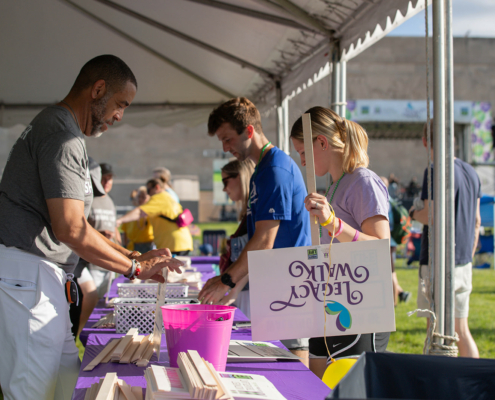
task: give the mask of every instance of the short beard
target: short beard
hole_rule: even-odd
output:
[[[89,136],[94,137],[100,137],[103,133],[102,128],[105,123],[104,118],[108,101],[111,96],[111,93],[107,92],[101,99],[97,100],[93,100],[91,104],[91,121],[92,125],[91,132]]]

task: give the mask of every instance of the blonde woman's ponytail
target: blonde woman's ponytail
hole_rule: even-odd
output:
[[[341,117],[333,111],[329,109],[321,107],[314,107],[305,112],[311,114],[312,136],[314,142],[319,134],[326,137],[330,145],[334,148],[342,150],[343,158],[343,171],[346,173],[352,173],[357,167],[368,167],[369,163],[369,158],[367,153],[368,143],[368,137],[365,131],[359,124],[345,119]],[[301,116],[294,124],[291,130],[291,138],[304,142]]]
[[[343,170],[347,173],[351,173],[358,167],[368,167],[369,163],[369,158],[367,153],[368,143],[368,137],[364,129],[358,124],[352,121],[346,120],[344,118],[345,132],[345,142],[343,158]]]

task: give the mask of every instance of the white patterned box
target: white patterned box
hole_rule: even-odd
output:
[[[114,303],[114,309],[116,333],[125,333],[132,328],[138,328],[140,334],[145,334],[152,333],[155,319],[156,299],[130,298],[115,298]],[[165,298],[165,304],[197,304],[200,302],[195,298]]]
[[[158,283],[140,283],[136,284],[130,283],[119,283],[117,286],[117,294],[119,298],[130,298],[153,299],[157,299]],[[178,298],[187,297],[189,286],[185,284],[177,283],[167,283],[166,290],[166,298]]]

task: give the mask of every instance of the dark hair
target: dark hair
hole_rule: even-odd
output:
[[[158,185],[159,187],[163,189],[164,185],[163,181],[159,179],[151,179],[147,181],[146,185],[147,187],[150,186],[154,188],[155,187]]]
[[[233,98],[214,109],[210,114],[208,122],[208,135],[213,136],[223,123],[230,123],[239,135],[244,132],[248,125],[253,125],[256,132],[263,133],[262,130],[260,113],[252,102],[248,99],[244,97],[240,97],[236,98]]]
[[[82,68],[79,73],[71,90],[76,93],[78,93],[92,85],[99,80],[104,80],[110,93],[115,93],[123,89],[128,82],[130,82],[137,88],[137,82],[133,73],[126,63],[116,56],[110,55],[101,55],[89,60]]]

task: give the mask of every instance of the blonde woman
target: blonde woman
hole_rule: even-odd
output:
[[[367,152],[368,138],[363,128],[358,124],[340,117],[332,110],[321,107],[313,107],[307,111],[311,116],[315,172],[317,176],[331,175],[333,184],[328,187],[325,196],[313,192],[305,198],[305,206],[312,217],[317,216],[321,226],[321,244],[330,243],[331,232],[335,231],[334,243],[383,239],[391,237],[388,219],[388,194],[387,189],[379,177],[372,171],[368,169],[369,160]],[[383,352],[387,346],[390,333],[367,334],[327,337],[327,343],[333,359],[357,357],[364,351]],[[329,361],[324,338],[312,338],[309,343],[310,359],[310,369],[321,379]],[[304,142],[301,117],[294,124],[291,131],[291,137],[294,147],[300,156],[302,165],[305,166]],[[336,218],[328,224],[331,214],[329,204],[333,206]]]
[[[232,201],[236,202],[238,207],[240,224],[237,230],[230,238],[227,242],[226,252],[221,255],[220,262],[220,272],[222,273],[234,262],[238,259],[245,245],[248,241],[247,220],[247,206],[249,195],[249,185],[251,177],[254,171],[254,163],[249,159],[245,161],[234,160],[225,165],[221,170],[222,180],[224,186],[224,190]],[[250,319],[249,287],[248,278],[246,275],[240,282],[221,302],[223,304],[234,304]]]
[[[120,226],[123,232],[123,242],[128,250],[137,251],[144,254],[144,253],[153,249],[153,242],[154,238],[153,233],[153,228],[148,217],[145,217],[138,220],[124,223]],[[149,201],[150,197],[147,192],[147,188],[145,186],[141,186],[138,190],[133,190],[131,197],[134,206],[138,207],[144,205]]]

